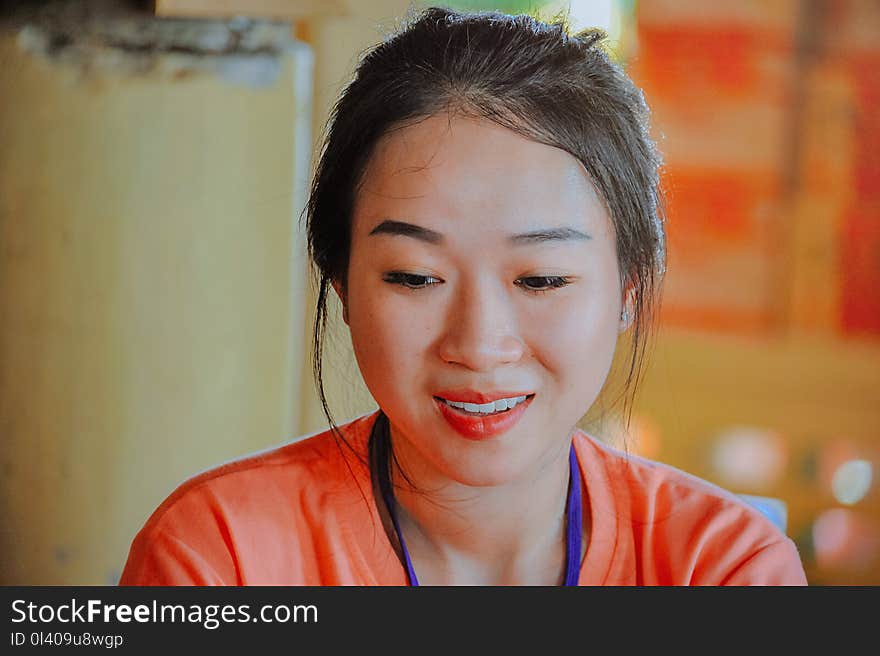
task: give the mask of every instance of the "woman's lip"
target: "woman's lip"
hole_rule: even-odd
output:
[[[465,438],[473,440],[482,440],[494,437],[509,430],[518,422],[535,396],[530,394],[525,400],[509,410],[501,413],[483,416],[467,415],[436,397],[435,401],[442,416],[453,429]]]

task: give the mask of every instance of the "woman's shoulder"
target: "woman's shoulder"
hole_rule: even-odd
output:
[[[356,474],[365,457],[365,446],[372,423],[373,414],[364,414],[338,427],[338,433],[328,429],[297,437],[281,445],[243,456],[196,474],[179,485],[156,510],[157,520],[169,509],[195,497],[205,497],[214,501],[223,500],[230,503],[245,504],[249,502],[264,504],[268,495],[276,494],[290,498],[291,494],[315,493],[319,495],[335,486],[350,482],[351,475]]]
[[[342,439],[330,429],[304,436],[283,445],[239,458],[195,475],[182,483],[156,508],[133,540],[123,582],[151,582],[201,584],[213,581],[233,582],[247,578],[248,569],[259,572],[263,561],[271,560],[277,564],[287,557],[284,553],[268,554],[275,547],[286,553],[296,553],[318,525],[344,519],[345,512],[361,498],[369,477],[363,453],[372,423],[372,415],[364,415],[338,427]],[[279,538],[278,526],[287,527],[283,540]],[[250,578],[263,578],[252,573]]]
[[[590,473],[611,488],[609,492],[637,512],[668,512],[670,519],[674,514],[684,514],[685,509],[707,510],[713,508],[730,508],[766,523],[770,528],[774,523],[738,495],[718,485],[666,463],[644,457],[621,450],[579,430],[576,443],[581,446],[580,451],[589,451],[589,457],[582,459],[582,467],[592,470]]]
[[[731,582],[743,576],[770,580],[777,576],[794,583],[805,582],[801,563],[794,544],[777,524],[743,497],[706,480],[668,464],[621,451],[579,430],[576,440],[579,458],[589,488],[590,500],[598,505],[593,514],[606,512],[615,516],[620,544],[640,545],[642,554],[651,554],[655,562],[638,565],[668,572],[681,563],[689,563],[692,569],[675,575],[693,581]],[[777,573],[753,574],[756,569],[773,570]]]

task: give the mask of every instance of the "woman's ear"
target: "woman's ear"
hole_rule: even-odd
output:
[[[346,291],[344,286],[339,280],[333,280],[331,283],[339,298],[343,309],[343,319],[347,326],[349,325],[347,299]]]

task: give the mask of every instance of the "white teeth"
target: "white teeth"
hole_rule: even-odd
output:
[[[489,403],[483,404],[466,403],[450,401],[443,399],[449,405],[456,408],[462,409],[468,412],[487,414],[507,410],[524,401],[528,397],[523,396],[501,399]]]

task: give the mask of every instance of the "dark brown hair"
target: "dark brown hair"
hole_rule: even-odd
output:
[[[641,92],[604,50],[604,32],[590,29],[571,36],[563,19],[545,23],[526,15],[512,16],[495,12],[461,13],[443,8],[430,8],[412,17],[399,31],[364,54],[353,79],[340,96],[331,115],[306,210],[309,252],[317,273],[317,306],[313,342],[313,368],[320,399],[330,425],[338,434],[328,406],[322,379],[322,353],[327,321],[327,302],[333,280],[345,286],[348,270],[353,206],[361,178],[378,140],[388,132],[444,111],[487,118],[532,140],[568,151],[584,165],[608,210],[615,231],[618,262],[624,288],[631,286],[634,293],[633,335],[624,392],[630,399],[627,421],[643,368],[646,342],[659,300],[666,255],[659,180],[660,156],[648,133],[648,110]]]

